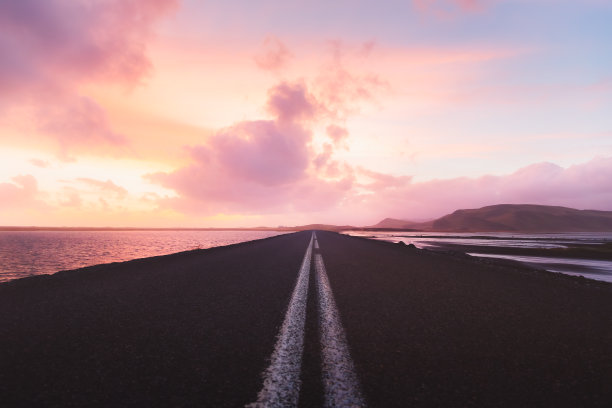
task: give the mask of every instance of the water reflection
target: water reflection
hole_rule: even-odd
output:
[[[515,260],[540,268],[555,272],[559,272],[571,275],[581,275],[588,278],[612,282],[612,253],[609,259],[599,259],[571,258],[555,256],[531,256],[516,254],[496,254],[492,248],[510,248],[530,250],[537,249],[547,250],[556,249],[578,248],[587,246],[596,247],[612,243],[612,233],[574,233],[532,234],[498,233],[414,233],[352,231],[346,233],[350,235],[364,236],[374,239],[413,244],[419,248],[437,248],[445,246],[469,247],[468,255]],[[477,251],[478,246],[482,252]]]
[[[50,273],[103,263],[115,262],[178,252],[198,248],[206,248],[242,242],[281,234],[283,232],[267,231],[16,231],[0,231],[0,282],[32,275]]]

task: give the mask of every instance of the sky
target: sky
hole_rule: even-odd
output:
[[[418,221],[436,218],[461,208],[473,208],[502,203],[558,205],[582,209],[612,210],[612,24],[611,0],[275,0],[214,2],[199,0],[0,0],[0,225],[123,227],[252,227],[319,223],[372,225],[387,217]]]

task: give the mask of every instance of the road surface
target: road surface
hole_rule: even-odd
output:
[[[7,407],[40,406],[187,406],[210,407],[280,406],[318,407],[325,406],[415,407],[438,406],[557,406],[612,406],[612,291],[609,285],[533,271],[519,267],[483,263],[472,258],[437,253],[321,231],[307,231],[224,247],[100,266],[0,284],[0,404]]]

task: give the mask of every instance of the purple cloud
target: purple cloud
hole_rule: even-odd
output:
[[[254,57],[254,61],[259,68],[268,71],[273,71],[275,72],[281,70],[285,66],[292,55],[284,43],[274,36],[269,36],[263,42],[261,51]]]
[[[95,101],[81,96],[80,89],[83,84],[101,82],[118,84],[125,87],[131,87],[139,83],[151,70],[151,64],[146,55],[146,44],[153,23],[177,4],[177,0],[113,0],[88,2],[67,0],[21,0],[4,2],[0,11],[0,86],[4,95],[0,106],[0,123],[8,109],[21,109],[25,124],[36,123],[35,129],[58,140],[62,156],[74,146],[95,148],[98,144],[121,145],[125,142],[123,137],[112,130],[105,119],[103,110]]]
[[[351,177],[333,181],[319,179],[315,173],[309,171],[315,155],[310,145],[312,136],[309,125],[317,112],[317,102],[302,83],[284,83],[272,88],[269,93],[268,110],[275,116],[274,120],[246,121],[219,131],[208,139],[206,144],[189,148],[193,162],[189,165],[171,173],[156,173],[146,177],[151,180],[177,192],[180,197],[163,199],[159,203],[182,211],[208,214],[224,212],[263,213],[285,210],[301,210],[333,206],[346,192],[352,184]]]

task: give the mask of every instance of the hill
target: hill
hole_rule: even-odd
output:
[[[580,210],[556,206],[501,204],[475,209],[462,209],[440,218],[431,223],[430,231],[469,232],[491,232],[495,231],[518,232],[595,232],[612,231],[612,211]]]
[[[396,229],[409,228],[409,226],[414,224],[414,222],[403,220],[390,218],[386,218],[375,225],[367,228],[378,229]]]

